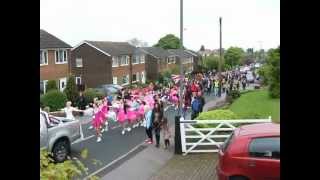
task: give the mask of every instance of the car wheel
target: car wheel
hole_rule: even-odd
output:
[[[228,180],[249,180],[249,178],[242,176],[233,176],[228,178],[230,179]]]
[[[62,162],[66,160],[68,155],[69,155],[70,149],[70,145],[68,141],[64,139],[57,141],[54,146],[52,150],[53,155],[53,159],[57,162]]]

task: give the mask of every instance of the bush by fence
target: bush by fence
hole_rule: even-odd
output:
[[[52,90],[41,96],[40,100],[40,104],[44,107],[48,106],[49,107],[51,111],[56,111],[64,107],[65,107],[65,103],[67,102],[67,96],[63,93],[57,90]]]

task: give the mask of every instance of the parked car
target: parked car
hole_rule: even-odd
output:
[[[50,116],[45,112],[40,110],[40,149],[44,148],[48,150],[48,152],[52,152],[53,159],[57,162],[62,162],[66,160],[71,151],[71,144],[76,141],[80,139],[80,125],[78,120],[72,120],[61,117]]]
[[[105,85],[101,85],[96,88],[95,89],[101,92],[105,95],[115,94],[124,87],[121,87],[123,86],[112,84],[103,84]]]
[[[219,159],[216,170],[219,180],[258,180],[269,179],[280,180],[280,125],[272,123],[262,123],[260,124],[246,125],[236,129],[220,148],[218,153]]]

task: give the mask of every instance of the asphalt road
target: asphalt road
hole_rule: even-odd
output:
[[[144,127],[133,128],[130,132],[126,132],[125,135],[121,135],[122,128],[116,123],[110,123],[108,132],[103,132],[102,141],[97,144],[94,129],[88,129],[91,123],[89,117],[82,117],[81,120],[84,124],[82,126],[84,134],[84,140],[72,144],[72,151],[71,156],[80,158],[80,159],[88,169],[89,174],[97,174],[98,176],[102,176],[113,169],[125,162],[123,159],[128,158],[133,156],[137,153],[143,150],[143,146],[148,146],[143,142],[147,138]],[[167,117],[170,125],[174,127],[174,117],[179,113],[172,106],[167,108],[164,115]],[[88,149],[88,157],[85,159],[81,159],[80,156],[81,150]],[[206,103],[216,97],[210,96],[211,97],[206,96]],[[190,109],[187,113],[186,119],[190,119]],[[96,160],[101,163],[94,164],[95,159]],[[83,175],[82,178],[86,177],[88,175]],[[123,157],[124,157],[122,160],[118,159]]]

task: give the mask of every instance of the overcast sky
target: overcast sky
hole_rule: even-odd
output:
[[[169,33],[174,34],[179,37],[179,25],[180,27],[179,10],[180,0],[40,0],[40,28],[45,30],[73,46],[84,40],[113,41],[125,41],[134,38],[145,41],[150,45],[154,45],[163,36]],[[223,18],[222,26],[223,34],[223,48],[227,48],[231,46],[238,46],[246,49],[252,47],[256,49],[261,47],[267,49],[277,47],[280,43],[280,0],[184,0],[184,46],[190,49],[199,50],[201,45],[204,45],[206,49],[215,49],[219,48],[219,15]]]

